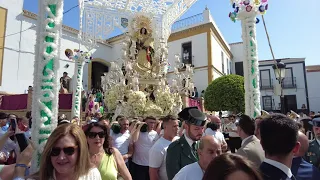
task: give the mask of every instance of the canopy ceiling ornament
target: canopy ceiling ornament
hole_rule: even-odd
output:
[[[89,49],[95,48],[97,42],[107,39],[112,32],[117,29],[121,30],[123,32],[127,31],[129,21],[138,13],[144,14],[153,19],[153,21],[156,25],[155,39],[165,39],[167,40],[171,32],[171,25],[188,9],[198,0],[91,0],[87,1],[83,0],[79,0],[80,14],[80,36],[82,44]],[[159,45],[155,42],[155,48]]]

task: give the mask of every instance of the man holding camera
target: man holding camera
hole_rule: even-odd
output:
[[[198,161],[197,148],[198,148],[197,141],[199,141],[204,131],[204,126],[206,122],[206,116],[200,111],[199,111],[197,107],[189,107],[182,110],[178,115],[181,120],[185,121],[185,132],[180,139],[170,144],[167,150],[166,163],[166,167],[168,179],[172,180],[177,173],[185,166],[193,163]]]
[[[157,132],[153,129],[155,129],[156,122],[156,118],[152,117],[146,117],[143,122],[139,124],[137,129],[136,130],[132,135],[132,140],[134,144],[134,152],[132,162],[132,169],[131,167],[129,168],[133,171],[131,173],[133,180],[149,180],[149,155],[148,157],[149,151],[159,137]]]
[[[150,180],[167,180],[166,163],[166,152],[169,145],[174,141],[177,136],[178,131],[179,127],[179,121],[176,117],[169,115],[162,119],[163,123],[163,131],[164,131],[163,135],[152,147],[149,152],[149,170]]]
[[[113,147],[117,148],[121,154],[125,162],[127,167],[129,167],[128,160],[132,156],[133,152],[133,145],[130,138],[129,125],[129,121],[126,117],[122,117],[117,120],[118,123],[112,125],[110,133],[110,135],[112,139],[112,143]]]

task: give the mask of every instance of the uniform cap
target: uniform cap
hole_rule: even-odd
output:
[[[204,126],[207,118],[204,113],[203,113],[196,107],[189,107],[184,109],[178,114],[179,118],[185,121],[187,122],[185,123],[192,124],[198,126]]]
[[[320,127],[320,116],[315,116],[310,123],[311,124],[316,127]]]

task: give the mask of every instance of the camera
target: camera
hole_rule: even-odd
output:
[[[148,128],[148,125],[147,124],[143,124],[140,130],[140,132],[147,132]]]
[[[121,129],[121,127],[118,123],[114,123],[116,124],[113,124],[111,128],[114,134],[119,134]]]

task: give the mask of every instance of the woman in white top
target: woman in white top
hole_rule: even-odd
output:
[[[40,171],[28,179],[51,180],[101,180],[100,174],[97,168],[96,168],[90,163],[89,152],[86,137],[83,131],[80,126],[73,124],[69,123],[67,124],[63,124],[57,127],[52,133],[48,139],[43,151],[42,156],[40,163]]]

